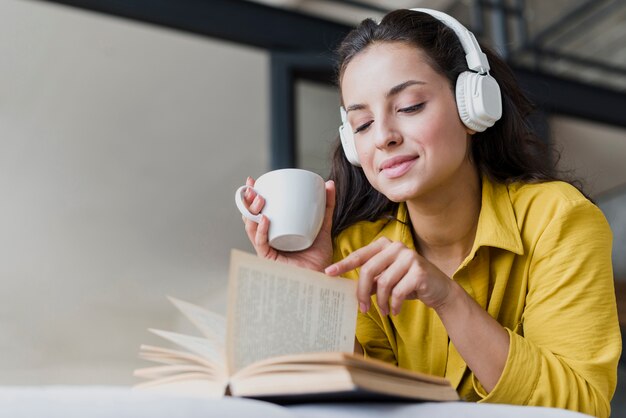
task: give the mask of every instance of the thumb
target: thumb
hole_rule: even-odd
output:
[[[332,222],[333,214],[335,206],[336,198],[336,191],[335,184],[333,180],[329,180],[325,182],[326,196],[326,204],[324,220],[322,225],[322,229],[330,233],[332,226]]]

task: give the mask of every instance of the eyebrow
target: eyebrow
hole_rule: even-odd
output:
[[[400,92],[404,90],[408,87],[414,85],[424,85],[427,83],[423,81],[413,80],[408,80],[391,88],[385,95],[386,98],[399,94]],[[355,110],[361,110],[367,107],[362,104],[355,104],[347,107],[346,109],[346,113]]]

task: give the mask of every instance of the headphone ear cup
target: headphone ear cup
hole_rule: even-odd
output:
[[[467,107],[466,94],[465,90],[466,86],[465,85],[469,71],[460,73],[456,80],[456,107],[459,112],[459,116],[464,125],[471,129],[476,130],[472,127],[468,125],[471,121],[469,113],[469,109]]]
[[[501,94],[498,84],[495,79],[488,74],[482,74],[466,71],[458,75],[456,86],[456,99],[458,112],[461,120],[467,127],[477,132],[482,132],[494,125],[496,121],[500,119],[502,113]]]
[[[345,155],[347,159],[351,164],[355,166],[360,167],[358,156],[354,142],[354,136],[352,128],[348,122],[343,123],[339,128],[339,133],[342,146]]]
[[[456,100],[459,117],[465,126],[477,132],[482,132],[481,126],[475,124],[472,117],[471,86],[471,80],[469,80],[474,73],[466,71],[459,74],[456,83]]]

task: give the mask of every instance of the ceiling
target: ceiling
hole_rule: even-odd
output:
[[[471,29],[475,34],[495,47],[511,62],[520,66],[626,93],[626,1],[620,0],[385,0],[249,0],[259,3],[312,15],[336,22],[354,25],[368,16],[379,20],[386,12],[399,8],[423,7],[437,9],[451,14]]]

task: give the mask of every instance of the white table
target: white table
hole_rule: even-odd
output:
[[[466,403],[462,402],[430,403],[368,404],[304,404],[285,407],[248,399],[227,398],[216,400],[168,396],[160,394],[134,391],[127,387],[103,386],[34,386],[8,387],[0,387],[0,416],[15,418],[132,418],[140,417],[157,418],[257,417],[282,418],[382,417],[403,418],[435,417],[442,418],[451,417],[504,418],[509,417],[566,418],[589,417],[586,415],[559,409]]]

